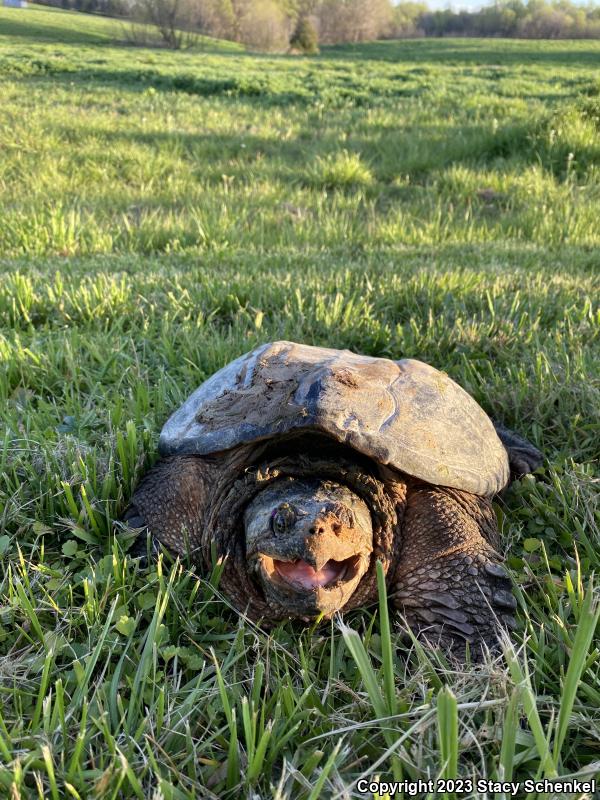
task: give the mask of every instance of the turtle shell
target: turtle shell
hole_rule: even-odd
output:
[[[164,455],[190,454],[207,455],[248,443],[301,432],[318,431],[384,464],[432,484],[447,486],[490,497],[505,486],[509,478],[508,457],[491,421],[474,399],[444,373],[415,359],[391,360],[360,355],[351,352],[282,341],[262,345],[232,362],[204,382],[168,420],[161,433],[158,450]]]

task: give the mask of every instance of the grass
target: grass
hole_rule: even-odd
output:
[[[124,47],[114,22],[34,7],[24,10],[0,8],[0,253],[0,796],[27,798],[351,797],[360,779],[511,779],[596,774],[600,763],[600,681],[595,574],[600,569],[598,224],[600,212],[598,44],[592,42],[416,41],[329,48],[318,58],[261,57],[212,41],[182,53]],[[500,656],[460,669],[415,642],[407,647],[396,614],[388,614],[382,585],[380,606],[310,630],[284,624],[269,633],[231,611],[219,592],[219,568],[203,578],[165,558],[143,570],[127,556],[128,536],[113,529],[141,474],[155,460],[157,435],[166,417],[204,377],[261,341],[286,338],[394,357],[418,357],[447,371],[493,415],[528,436],[548,457],[545,467],[498,499],[497,509],[519,606],[519,629]],[[456,797],[485,797],[476,787]]]

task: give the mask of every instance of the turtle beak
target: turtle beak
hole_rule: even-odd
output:
[[[322,570],[328,562],[340,563],[361,554],[370,555],[371,547],[371,536],[365,537],[361,529],[352,524],[342,523],[334,514],[327,514],[316,518],[309,530],[309,535],[305,537],[303,550],[301,557],[317,571]]]
[[[352,594],[368,567],[372,548],[372,532],[357,526],[342,523],[335,515],[329,514],[317,517],[294,555],[279,558],[275,555],[262,557],[262,568],[272,585],[276,585],[280,594],[296,598],[297,602],[302,603],[304,612],[312,614],[322,613],[329,615],[342,608]]]

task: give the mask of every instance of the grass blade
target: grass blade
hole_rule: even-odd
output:
[[[590,582],[581,607],[576,633],[571,650],[569,662],[562,689],[558,719],[555,733],[553,753],[554,763],[559,764],[561,751],[569,725],[570,716],[577,694],[577,688],[585,668],[588,654],[597,625],[600,618],[600,604],[594,597],[593,584]]]
[[[440,777],[453,780],[457,777],[458,765],[458,714],[456,697],[450,688],[446,686],[437,694],[437,712],[438,734],[440,749],[440,756],[442,763],[442,768],[440,772]],[[443,793],[443,797],[448,798],[454,797],[454,793]]]
[[[384,684],[384,688],[389,716],[397,713],[397,701],[395,681],[393,650],[391,635],[391,630],[384,570],[381,561],[376,562],[379,603],[379,614],[381,630],[381,640]]]

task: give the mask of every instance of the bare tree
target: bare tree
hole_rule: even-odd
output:
[[[136,0],[133,10],[133,17],[136,21],[153,26],[159,33],[162,43],[168,47],[176,49],[193,44],[198,37],[194,30],[195,12],[193,0]]]
[[[288,49],[293,27],[292,20],[287,16],[282,8],[273,0],[254,0],[249,11],[240,18],[240,37],[243,42],[253,49],[267,51],[284,51]]]
[[[388,32],[392,23],[392,7],[389,0],[323,0],[319,5],[316,12],[319,25],[320,41],[324,43],[351,42],[356,42],[376,39]]]
[[[211,36],[224,39],[239,41],[237,37],[239,27],[237,24],[237,10],[231,0],[204,0],[200,4],[198,10],[198,22],[200,30]]]

